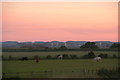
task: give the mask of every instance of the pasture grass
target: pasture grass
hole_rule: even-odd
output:
[[[3,77],[12,78],[10,77],[14,78],[18,77],[23,78],[55,78],[67,78],[67,77],[71,78],[88,77],[99,77],[95,74],[97,73],[91,74],[86,73],[83,71],[88,70],[97,70],[102,68],[109,69],[116,69],[114,68],[118,67],[118,59],[103,59],[99,62],[96,62],[91,59],[78,59],[60,60],[54,59],[56,60],[39,60],[41,61],[37,64],[35,61],[35,60],[22,61],[18,60],[7,61],[3,61],[2,68],[3,73],[12,73],[23,72],[23,73],[18,75],[19,74],[7,75]],[[32,58],[36,56],[40,56],[41,58],[45,58],[46,56],[51,55],[53,57],[57,56],[59,54],[77,55],[78,57],[82,57],[84,55],[88,54],[89,51],[54,51],[52,52],[3,52],[2,54],[5,58],[9,58],[9,56],[10,56],[14,57],[18,59],[18,58],[25,57]],[[116,51],[94,51],[94,52],[96,56],[102,53],[103,54],[108,54],[108,57],[112,57],[113,53],[114,54],[118,56],[118,52]],[[51,72],[45,73],[48,71],[53,71]],[[25,71],[27,73],[24,73]],[[38,72],[40,73],[35,73]]]
[[[42,60],[38,63],[37,64],[34,60],[22,61],[3,61],[3,73],[9,73],[24,72],[28,72],[28,74],[20,74],[19,77],[26,77],[24,78],[28,77],[47,78],[51,77],[55,78],[64,77],[62,78],[69,77],[92,77],[90,76],[91,74],[84,73],[83,69],[84,70],[97,70],[102,68],[109,69],[114,69],[118,67],[118,60],[116,59],[103,59],[99,62],[96,62],[91,59],[77,59],[79,60],[75,59],[77,60]],[[41,74],[34,74],[36,75],[29,74],[29,72],[41,72]],[[47,74],[48,73],[44,73],[47,71],[52,71],[52,74],[51,72]],[[97,75],[95,74],[91,76],[97,77]],[[7,77],[11,77],[12,76],[7,75],[9,76],[5,76]],[[13,78],[14,77],[17,75],[12,75]]]

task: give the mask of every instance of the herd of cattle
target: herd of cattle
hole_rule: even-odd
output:
[[[93,60],[98,62],[99,61],[101,60],[101,57],[94,57]],[[28,57],[24,57],[20,58],[21,61],[25,61],[29,60]],[[57,59],[63,60],[61,59],[64,59],[63,55],[59,55],[58,54]],[[36,63],[38,63],[40,59],[38,58],[34,59],[36,60]]]
[[[100,61],[101,59],[101,57],[94,57],[93,60],[96,61]],[[59,55],[58,58],[59,59],[64,59],[63,55]]]

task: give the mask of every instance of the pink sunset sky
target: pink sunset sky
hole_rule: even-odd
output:
[[[3,37],[3,41],[70,41],[68,40],[77,41],[118,41],[118,3],[116,2],[3,2],[2,5],[2,18],[3,34],[2,32]]]

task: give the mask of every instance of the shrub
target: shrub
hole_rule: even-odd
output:
[[[39,58],[41,58],[37,55],[32,58],[34,59]]]
[[[94,58],[95,56],[95,55],[92,51],[88,53],[88,57],[90,58]]]
[[[113,53],[112,58],[116,58],[118,57],[114,54]]]
[[[86,55],[82,56],[83,60],[84,59],[94,58],[95,56],[94,52],[90,51],[92,52],[90,52]]]
[[[83,55],[82,58],[84,59],[88,59],[89,58],[88,55]]]
[[[113,78],[118,78],[118,76],[120,72],[120,68],[111,70],[108,70],[103,68],[99,70],[98,69],[97,75],[101,76],[103,78],[109,78],[111,80]]]
[[[9,56],[9,60],[13,60],[14,58],[11,56]]]
[[[66,46],[62,46],[58,49],[63,50],[67,50],[67,47]]]
[[[50,55],[46,56],[46,59],[52,59],[52,57],[53,56]]]
[[[99,54],[98,57],[104,58],[108,58],[108,54]]]
[[[78,59],[78,56],[76,55],[70,55],[70,58],[73,59]]]
[[[63,59],[69,59],[69,58],[68,54],[63,54]]]

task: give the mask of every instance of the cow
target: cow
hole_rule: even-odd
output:
[[[63,59],[63,55],[58,55],[57,58],[59,59]]]
[[[23,57],[19,60],[23,61],[27,61],[28,59],[28,57]]]
[[[101,60],[101,57],[95,57],[93,60],[98,62],[99,61]]]
[[[36,63],[39,63],[39,59],[40,60],[37,56],[36,61]]]

